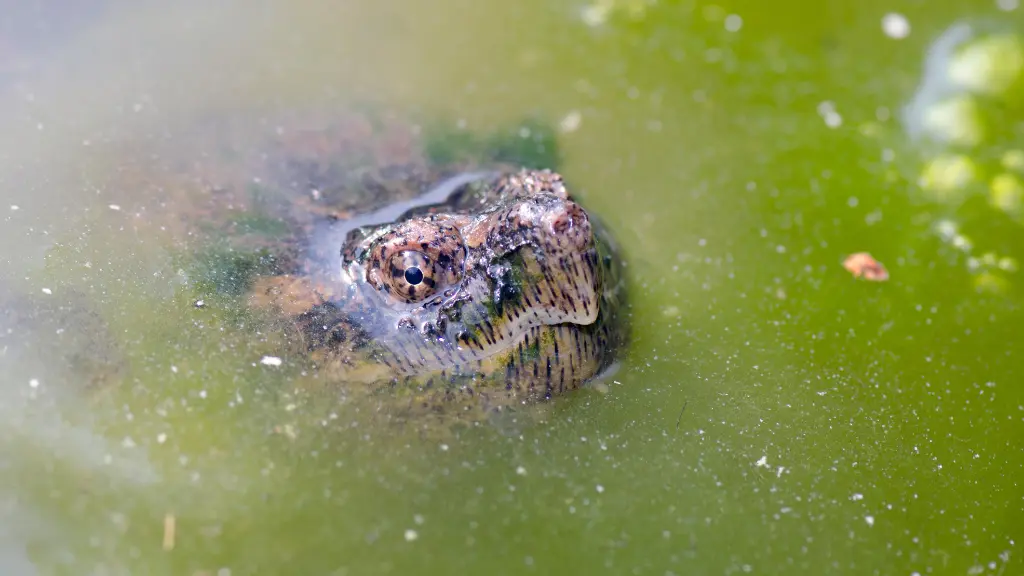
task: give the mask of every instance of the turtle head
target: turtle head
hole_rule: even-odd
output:
[[[397,379],[415,382],[422,386],[483,385],[485,381],[499,389],[547,396],[582,385],[609,362],[620,339],[617,320],[620,297],[618,263],[611,240],[585,209],[571,198],[560,175],[547,171],[524,170],[496,176],[486,175],[461,182],[436,201],[407,209],[390,222],[350,229],[341,251],[340,281],[343,286],[336,308],[344,313],[345,321],[363,335],[364,349]]]

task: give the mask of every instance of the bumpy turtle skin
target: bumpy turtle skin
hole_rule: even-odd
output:
[[[311,119],[255,126],[224,122],[196,137],[191,161],[168,167],[189,179],[173,189],[190,191],[192,211],[179,215],[181,226],[231,240],[234,246],[269,251],[274,265],[248,282],[249,304],[289,317],[302,346],[335,381],[348,385],[363,384],[428,408],[468,399],[495,408],[549,397],[580,387],[608,366],[626,340],[625,293],[617,248],[607,231],[572,198],[561,175],[489,159],[436,163],[429,161],[418,127],[398,121],[357,115],[326,123]]]

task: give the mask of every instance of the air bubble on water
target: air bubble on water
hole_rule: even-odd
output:
[[[834,103],[830,101],[822,101],[817,108],[818,114],[822,117],[826,125],[830,128],[836,128],[842,125],[842,116],[837,111]]]
[[[882,28],[884,33],[889,37],[895,39],[902,39],[907,37],[910,32],[910,24],[906,17],[898,13],[887,13],[882,20]]]

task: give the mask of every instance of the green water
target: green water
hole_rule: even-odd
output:
[[[27,294],[54,307],[91,310],[54,325],[15,304],[5,304],[0,344],[4,433],[0,446],[0,572],[6,574],[756,574],[1021,574],[1024,524],[1024,361],[1012,357],[1023,345],[1020,274],[1004,270],[982,282],[970,255],[1024,256],[1024,229],[984,203],[950,204],[919,188],[918,179],[929,160],[954,147],[911,138],[901,113],[922,86],[928,48],[957,22],[1024,34],[1023,10],[1005,12],[990,2],[635,2],[619,2],[605,14],[581,2],[332,2],[326,1],[131,8],[106,15],[74,35],[37,76],[7,89],[0,160],[2,294]],[[560,124],[561,169],[591,210],[601,215],[623,244],[632,284],[634,341],[607,392],[585,390],[552,403],[536,423],[510,428],[479,426],[439,439],[397,434],[376,420],[372,409],[294,393],[300,359],[269,370],[258,359],[276,351],[273,335],[248,333],[228,312],[193,306],[197,294],[181,281],[173,245],[137,224],[168,192],[157,183],[125,186],[123,160],[85,153],[102,142],[159,142],[180,123],[219,110],[345,106],[357,102],[460,121],[470,130],[489,130],[531,116]],[[841,267],[844,256],[868,250],[889,268],[888,283],[857,282]],[[934,231],[943,218],[956,222],[977,248],[969,254]],[[887,36],[881,22],[892,11],[911,24],[905,39]],[[998,156],[1002,142],[960,150],[979,163]],[[107,358],[117,366],[102,382],[80,382]],[[174,172],[157,155],[147,173]],[[173,546],[166,546],[165,516],[174,517]]]

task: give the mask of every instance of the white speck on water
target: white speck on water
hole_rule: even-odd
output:
[[[782,254],[786,252],[786,247],[782,245],[777,245],[776,248],[776,252],[780,254]]]
[[[847,203],[849,207],[854,208],[858,206],[859,202],[858,198],[856,197],[852,196],[848,198]]]
[[[411,529],[407,529],[404,534],[404,537],[407,542],[412,542],[418,539],[418,534],[416,530]]]
[[[217,572],[217,576],[231,576],[231,571],[230,569],[225,567],[226,568],[220,568]]]
[[[40,383],[40,382],[37,378],[33,378],[29,380],[29,386],[34,389],[39,387]]]
[[[110,210],[116,211],[120,211],[121,209],[120,205],[115,204],[111,204],[108,206]]]
[[[172,373],[178,373],[178,369],[176,366],[172,365],[171,368]]]
[[[122,446],[125,448],[132,448],[136,445],[134,441],[131,437],[125,437],[122,442]]]
[[[52,294],[52,290],[49,288],[44,287],[43,289],[42,287],[42,292],[45,294],[50,295]]]
[[[866,522],[869,526],[873,526],[875,520],[874,516],[868,515],[864,517]]]
[[[447,444],[441,444],[439,448],[443,451],[448,451],[449,447]]]
[[[10,210],[12,211],[16,211],[20,209],[21,208],[17,205],[10,205]]]
[[[895,39],[902,39],[907,37],[910,32],[910,24],[906,17],[898,13],[888,13],[882,19],[881,23],[883,31],[886,36]]]
[[[527,472],[524,466],[517,466],[516,471],[517,475],[523,476],[527,475]]]
[[[596,490],[598,493],[602,493],[604,492],[604,488],[602,485],[598,484],[597,486],[596,484]]]
[[[864,498],[863,494],[859,493],[855,493],[853,494],[852,494],[850,499],[853,501],[858,501],[863,499]]]
[[[736,14],[731,14],[726,17],[724,21],[724,25],[725,29],[729,32],[736,32],[740,30],[743,24],[742,17]]]
[[[161,433],[159,434],[158,434],[156,439],[158,443],[158,444],[162,444],[166,441],[167,437],[167,433]]]
[[[1019,5],[1018,0],[997,0],[996,2],[997,6],[1000,10],[1009,12],[1017,9]]]
[[[755,462],[755,466],[762,467],[768,467],[767,462],[767,456],[763,455],[760,459]]]
[[[281,358],[273,356],[265,356],[260,360],[261,364],[268,366],[281,366],[282,362]]]
[[[781,478],[781,476],[785,470],[785,467],[781,466],[779,466],[777,470],[777,478]]]
[[[207,396],[207,392],[204,388],[204,390],[200,390],[199,393],[200,398],[205,399]]]
[[[201,299],[194,301],[194,306],[197,308],[201,308],[205,306],[205,301]]]
[[[581,14],[581,18],[584,23],[589,26],[594,27],[598,26],[606,22],[610,11],[609,7],[603,4],[595,4],[585,7]]]
[[[581,113],[577,110],[570,111],[560,122],[559,127],[562,133],[570,133],[575,131],[580,127],[582,119]]]
[[[413,519],[414,519],[415,524],[419,525],[423,525],[425,521],[425,517],[419,514],[415,514]]]
[[[37,123],[37,130],[41,130],[40,131],[44,129],[44,125],[41,123]]]
[[[819,114],[823,119],[829,128],[836,128],[842,125],[842,116],[837,111],[833,102],[829,101],[823,101],[818,105],[817,110]]]

